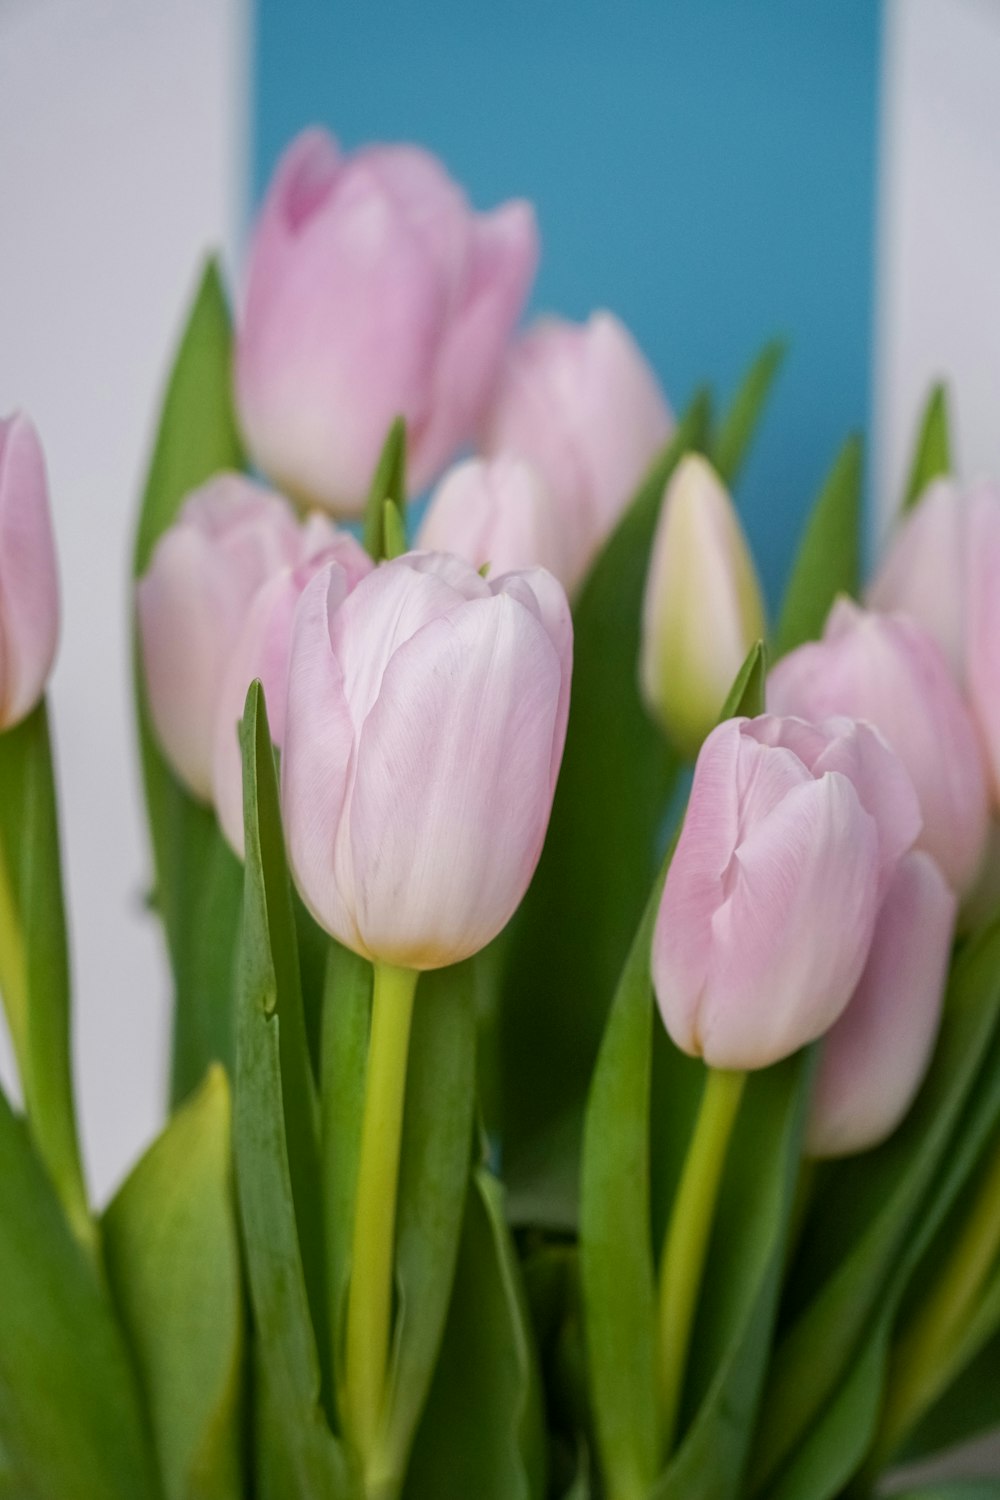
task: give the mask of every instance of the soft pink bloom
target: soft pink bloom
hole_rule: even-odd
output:
[[[492,460],[473,459],[457,464],[446,474],[434,492],[417,537],[419,550],[452,552],[478,568],[487,566],[494,575],[520,568],[543,566],[566,585],[569,559],[566,534],[549,488],[531,464],[503,454]]]
[[[556,580],[540,569],[485,580],[466,563],[442,554],[412,553],[380,566],[340,604],[340,581],[328,570],[315,577],[303,595],[295,624],[282,769],[282,804],[291,867],[304,900],[320,924],[346,945],[369,957],[420,970],[448,965],[482,948],[502,929],[521,900],[541,852],[565,738],[572,650],[572,629],[566,597]]]
[[[768,705],[774,712],[818,720],[837,713],[874,723],[905,764],[919,796],[924,825],[919,844],[935,858],[952,887],[961,894],[975,880],[985,845],[988,813],[983,758],[974,724],[940,646],[908,617],[873,614],[844,599],[836,603],[829,616],[822,641],[805,644],[779,662],[768,678]]]
[[[276,573],[299,564],[309,552],[330,545],[335,529],[320,517],[301,527],[293,509],[281,498],[240,475],[219,475],[188,497],[174,525],[160,539],[137,590],[138,623],[149,706],[156,735],[173,770],[195,796],[208,801],[212,794],[212,764],[216,717],[226,669],[259,587]],[[348,537],[341,544],[360,556],[361,549]]]
[[[44,458],[35,428],[25,415],[16,414],[0,422],[0,732],[23,720],[41,699],[54,660],[59,630],[59,585]]]
[[[650,464],[672,434],[673,419],[653,372],[626,327],[609,312],[597,312],[583,326],[556,319],[543,320],[526,332],[510,349],[496,397],[482,428],[481,446],[488,455],[510,452],[535,464],[555,497],[562,527],[571,549],[569,584],[575,586],[618,521]]]
[[[920,819],[915,794],[902,765],[873,729],[840,718],[819,725],[764,716],[726,721],[709,735],[698,757],[689,805],[664,889],[653,941],[652,974],[663,1021],[677,1046],[716,1068],[742,1070],[768,1066],[823,1034],[840,1015],[856,987],[867,958],[879,904],[899,860],[918,834]]]
[[[493,388],[504,347],[526,298],[537,263],[537,234],[531,206],[512,201],[489,214],[477,214],[434,156],[413,146],[374,146],[345,157],[329,134],[315,128],[298,136],[279,163],[252,240],[246,295],[238,329],[236,375],[240,418],[254,458],[289,492],[347,515],[360,512],[390,422],[400,414],[409,428],[409,480],[415,492],[423,488],[472,434]]]
[[[824,1040],[807,1133],[807,1152],[816,1157],[840,1156],[873,1147],[886,1138],[903,1119],[924,1076],[938,1030],[956,909],[956,897],[933,860],[926,852],[913,851],[902,859],[878,917],[868,961],[855,994]]]
[[[212,773],[214,802],[221,826],[235,852],[242,858],[245,846],[239,728],[250,683],[259,678],[263,686],[272,742],[280,749],[284,742],[289,666],[294,618],[299,599],[312,578],[325,567],[330,567],[329,599],[331,608],[373,569],[369,556],[350,534],[339,530],[327,517],[313,514],[301,530],[298,562],[283,568],[257,590],[243,626],[230,653],[221,684],[215,719]]]

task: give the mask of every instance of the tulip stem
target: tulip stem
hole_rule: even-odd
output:
[[[909,1328],[893,1351],[884,1406],[866,1473],[878,1474],[957,1372],[954,1366],[978,1300],[1000,1257],[1000,1144],[986,1168],[970,1211],[939,1277]]]
[[[0,838],[0,988],[23,1090],[27,1093],[29,1087],[27,1042],[28,994],[27,964],[21,925],[14,898],[3,841]]]
[[[352,1435],[366,1466],[375,1450],[384,1401],[393,1308],[393,1277],[396,1207],[409,1041],[417,972],[376,962],[354,1219],[347,1313],[346,1354],[346,1397]]]
[[[746,1080],[746,1073],[709,1069],[695,1126],[669,1220],[660,1265],[659,1292],[659,1353],[660,1397],[664,1453],[669,1456],[674,1443],[690,1339],[727,1150]]]

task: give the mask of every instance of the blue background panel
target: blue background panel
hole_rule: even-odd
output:
[[[609,306],[628,323],[654,364],[676,410],[706,377],[726,396],[763,340],[780,332],[792,347],[769,418],[739,491],[741,504],[772,603],[791,556],[800,521],[845,434],[869,420],[877,111],[881,6],[874,0],[637,0],[616,4],[606,0],[256,0],[254,190],[259,195],[282,148],[303,125],[324,121],[348,148],[369,140],[415,139],[439,153],[479,207],[523,194],[536,202],[542,234],[542,265],[531,307],[582,319],[594,306]]]

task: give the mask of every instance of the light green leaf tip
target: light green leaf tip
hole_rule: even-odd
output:
[[[953,470],[947,388],[944,382],[939,382],[932,388],[923,413],[912,463],[904,495],[902,509],[909,510],[916,504],[926,487],[933,479],[950,474]]]

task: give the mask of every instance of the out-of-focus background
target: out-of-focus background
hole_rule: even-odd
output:
[[[128,560],[132,516],[170,347],[204,251],[221,244],[234,288],[251,209],[281,148],[300,126],[322,119],[350,146],[370,138],[415,138],[441,153],[480,207],[517,193],[537,201],[544,257],[532,306],[578,317],[605,304],[632,326],[678,408],[703,377],[727,394],[765,337],[786,334],[791,355],[739,498],[773,600],[805,509],[848,429],[869,431],[872,528],[895,505],[915,413],[932,378],[951,377],[961,468],[1000,472],[1000,11],[995,0],[852,0],[803,7],[797,0],[505,0],[421,0],[0,0],[0,413],[21,405],[35,417],[47,447],[63,574],[65,625],[54,696],[76,977],[76,1055],[89,1177],[102,1200],[155,1129],[163,1109],[168,1006],[164,965],[154,924],[142,908],[148,868],[129,701]]]

